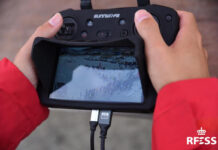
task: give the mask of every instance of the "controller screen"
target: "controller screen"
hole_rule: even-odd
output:
[[[50,99],[58,100],[77,101],[100,102],[139,103],[143,103],[143,95],[140,78],[139,76],[139,72],[134,54],[134,49],[129,47],[67,47],[60,50],[54,82],[53,89],[49,96]]]

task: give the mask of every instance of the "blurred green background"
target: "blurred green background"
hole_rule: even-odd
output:
[[[79,9],[80,1],[78,0],[0,0],[0,59],[6,57],[12,60],[19,49],[34,31],[36,27],[48,19],[55,13],[68,8]],[[89,111],[67,110],[62,110],[52,109],[50,113],[50,117],[41,125],[28,137],[20,143],[18,150],[80,150],[89,150],[89,128],[88,123],[90,115]],[[196,17],[200,30],[203,36],[203,42],[205,47],[208,51],[209,57],[209,67],[212,76],[218,77],[218,8],[218,0],[152,0],[153,4],[165,5],[176,9],[189,11],[194,13]],[[152,115],[124,114],[115,114],[113,118],[112,126],[109,131],[106,146],[106,150],[151,150],[151,139]],[[93,0],[93,8],[98,9],[112,8],[119,7],[136,6],[136,0]],[[99,130],[96,131],[96,150],[99,150]]]

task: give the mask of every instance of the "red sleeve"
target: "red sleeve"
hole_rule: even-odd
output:
[[[47,108],[41,106],[35,89],[26,77],[7,59],[0,60],[0,150],[14,150],[22,139],[29,135],[40,123],[48,117],[49,112]]]
[[[181,81],[167,85],[159,92],[155,109],[153,121],[152,138],[152,150],[182,150],[193,149],[204,150],[208,149],[213,150],[218,150],[218,138],[217,140],[218,134],[218,80],[214,78],[210,78],[206,79],[198,79]],[[206,135],[198,135],[197,132],[202,126],[202,130],[206,130]],[[193,137],[193,145],[190,141],[187,145],[187,138],[192,139]],[[210,144],[204,144],[209,142],[205,140],[206,136],[209,141],[210,139]],[[212,136],[217,142],[211,141]],[[197,137],[195,143],[194,145],[194,137]]]

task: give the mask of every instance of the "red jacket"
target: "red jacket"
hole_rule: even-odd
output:
[[[152,145],[152,150],[173,150],[198,149],[211,149],[218,150],[218,104],[218,80],[214,78],[210,78],[206,79],[198,79],[181,81],[167,85],[159,92],[156,106],[153,118]],[[14,150],[20,142],[20,141],[26,137],[44,120],[48,117],[48,109],[40,105],[39,99],[34,88],[28,80],[11,62],[4,58],[0,63],[0,150]],[[201,134],[206,130],[205,135],[198,135],[197,132],[202,126]],[[194,140],[187,145],[187,138]]]

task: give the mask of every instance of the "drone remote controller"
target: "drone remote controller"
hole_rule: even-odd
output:
[[[173,43],[179,29],[179,18],[175,10],[164,6],[154,5],[147,5],[142,7],[120,8],[97,10],[90,9],[76,10],[68,9],[61,12],[63,19],[63,24],[61,28],[54,38],[48,39],[40,37],[35,39],[32,53],[32,57],[39,80],[38,93],[42,104],[52,107],[84,109],[102,109],[126,112],[152,112],[155,104],[156,94],[148,75],[146,67],[144,49],[144,42],[137,32],[134,23],[134,16],[136,11],[140,9],[144,9],[151,13],[158,24],[163,38],[169,46]]]

